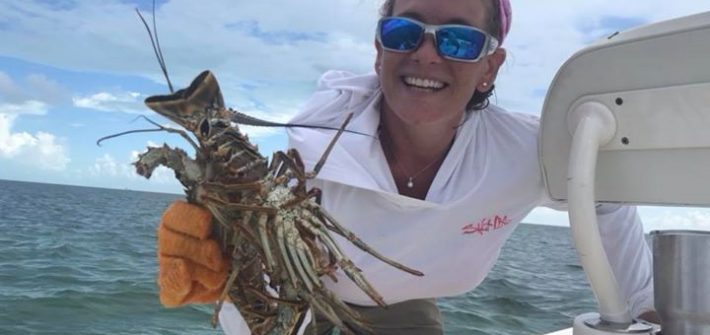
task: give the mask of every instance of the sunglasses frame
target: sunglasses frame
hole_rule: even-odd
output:
[[[408,17],[397,16],[382,17],[378,22],[377,27],[376,38],[381,47],[385,50],[398,53],[412,53],[420,48],[426,34],[431,34],[434,40],[435,48],[439,56],[448,60],[472,63],[477,62],[483,58],[494,53],[499,46],[499,43],[497,39],[485,31],[473,26],[457,24],[449,24],[437,25],[427,24]],[[461,28],[470,29],[474,31],[482,33],[485,37],[484,44],[480,53],[476,59],[468,59],[458,58],[442,54],[438,47],[437,36],[436,32],[445,28]],[[410,50],[400,50],[387,47],[383,45],[381,34],[383,21],[391,19],[397,19],[409,22],[421,27],[424,31],[417,42],[415,47]]]

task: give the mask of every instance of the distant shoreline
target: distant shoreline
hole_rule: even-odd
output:
[[[22,180],[18,180],[0,179],[0,183],[4,182],[15,183],[39,184],[56,186],[69,187],[83,188],[92,189],[109,190],[116,191],[124,191],[146,193],[163,194],[180,196],[185,194],[177,193],[155,191],[137,190],[125,188],[122,189],[120,188],[103,187],[91,186],[79,185],[65,184],[45,182],[30,181]]]

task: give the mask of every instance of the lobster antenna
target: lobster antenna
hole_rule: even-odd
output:
[[[175,133],[179,135],[192,145],[193,148],[198,152],[200,147],[189,137],[185,131],[171,128],[163,126],[143,115],[139,115],[134,121],[137,119],[142,118],[158,128],[152,129],[148,129],[132,130],[119,133],[103,137],[97,140],[97,146],[101,146],[101,142],[108,139],[114,138],[125,135],[135,133],[156,132],[163,131],[171,133]]]
[[[160,66],[164,76],[168,84],[170,92],[174,94],[174,90],[168,74],[167,70],[159,45],[159,40],[156,44],[156,41],[158,38],[156,33],[154,39],[154,32],[150,28],[146,21],[137,7],[135,10],[145,27],[149,35],[150,40],[155,54]],[[153,19],[154,31],[155,29],[155,1],[153,1]]]
[[[162,68],[172,94],[173,91],[172,85],[168,76],[168,73],[163,54],[162,53],[162,49],[160,45],[155,16],[156,9],[155,11],[156,2],[157,1],[153,0],[152,5],[152,10],[153,32],[157,47],[157,51],[159,55],[159,61],[161,64],[161,68]]]
[[[96,144],[98,145],[96,146],[101,146],[101,142],[102,142],[109,139],[118,137],[129,134],[136,133],[154,132],[165,131],[164,129],[142,129],[138,130],[132,130],[119,133],[103,137],[97,140]]]
[[[118,137],[129,134],[135,133],[152,132],[165,131],[166,128],[162,126],[156,122],[143,115],[139,115],[130,122],[134,122],[139,119],[144,119],[148,122],[157,127],[158,128],[152,129],[144,129],[127,131],[107,136],[101,138],[96,141],[97,146],[101,146],[101,142],[113,138]]]

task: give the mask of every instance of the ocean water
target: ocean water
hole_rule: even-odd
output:
[[[158,302],[156,287],[155,231],[161,213],[178,195],[7,181],[0,180],[0,334],[222,334],[209,326],[212,306],[190,306],[178,309],[164,309]],[[504,247],[500,260],[484,283],[474,291],[463,296],[441,299],[440,304],[444,316],[446,334],[540,334],[570,327],[574,315],[594,310],[595,303],[571,244],[568,228],[522,224]]]

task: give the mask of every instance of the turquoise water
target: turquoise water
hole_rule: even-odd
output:
[[[155,230],[160,214],[169,203],[180,196],[175,195],[7,181],[0,180],[0,334],[222,334],[209,326],[211,306],[192,306],[179,309],[166,309],[159,306],[156,289]],[[574,316],[594,309],[595,303],[570,243],[568,228],[528,225],[521,225],[504,248],[501,259],[483,284],[468,295],[440,300],[447,334],[540,334],[569,327]]]

